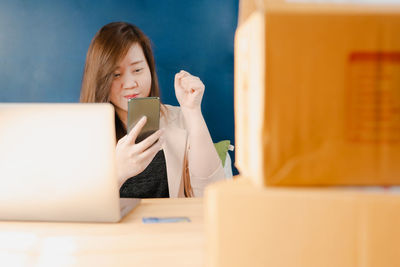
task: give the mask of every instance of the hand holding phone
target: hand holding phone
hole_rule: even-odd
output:
[[[129,178],[135,176],[143,171],[150,163],[159,150],[162,148],[163,141],[162,136],[164,132],[160,129],[139,143],[136,143],[137,138],[147,121],[147,117],[142,117],[129,133],[119,140],[116,147],[116,160],[118,181],[120,187]]]

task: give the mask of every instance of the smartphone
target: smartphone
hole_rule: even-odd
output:
[[[135,143],[140,142],[155,132],[159,129],[160,113],[160,101],[159,97],[147,97],[143,98],[132,98],[128,100],[128,113],[127,122],[128,134],[132,129],[143,116],[147,116],[147,121],[136,139]]]

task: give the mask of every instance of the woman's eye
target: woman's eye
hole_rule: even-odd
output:
[[[116,78],[120,77],[120,74],[118,73],[114,73],[113,77]]]
[[[137,73],[143,70],[143,68],[138,68],[140,69],[135,69],[134,72]]]

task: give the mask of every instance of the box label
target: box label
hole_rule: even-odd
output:
[[[346,95],[346,136],[348,141],[355,143],[384,143],[391,144],[400,142],[400,52],[354,52],[348,56],[348,89]]]

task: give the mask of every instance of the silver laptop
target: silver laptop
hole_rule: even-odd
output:
[[[139,203],[139,199],[120,199],[116,175],[115,156],[115,141],[114,110],[112,104],[33,104],[23,103],[13,104],[0,104],[0,220],[69,221],[92,222],[118,222],[126,214]]]

